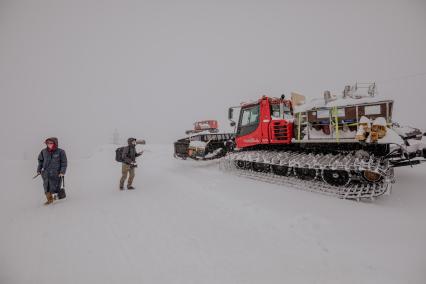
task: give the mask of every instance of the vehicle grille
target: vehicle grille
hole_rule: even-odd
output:
[[[273,140],[286,141],[290,139],[291,139],[291,134],[290,136],[288,132],[288,128],[287,124],[282,124],[282,122],[273,122]]]

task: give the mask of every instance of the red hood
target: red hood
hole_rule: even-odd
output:
[[[48,141],[50,141],[54,143],[54,145],[51,149],[47,147],[49,152],[51,152],[55,151],[58,147],[58,139],[55,137],[49,137],[51,138],[47,138],[45,141],[46,145]]]

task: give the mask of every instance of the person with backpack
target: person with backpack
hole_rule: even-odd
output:
[[[46,148],[41,151],[38,157],[37,175],[41,175],[43,180],[43,185],[47,201],[46,200],[45,205],[51,204],[54,200],[53,195],[58,193],[62,181],[66,172],[67,166],[67,157],[65,151],[59,148],[58,147],[58,139],[55,137],[50,137],[45,140]]]
[[[128,175],[127,188],[129,190],[136,189],[132,185],[135,174],[135,169],[137,166],[136,161],[136,157],[142,156],[143,151],[139,152],[136,152],[136,145],[137,139],[133,138],[128,138],[128,146],[122,147],[116,150],[116,160],[122,163],[122,175],[120,180],[119,189],[124,191],[124,184]],[[119,155],[121,151],[121,156]]]

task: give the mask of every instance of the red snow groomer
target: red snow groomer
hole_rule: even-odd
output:
[[[187,135],[200,132],[207,131],[211,133],[215,133],[219,132],[217,120],[205,120],[203,121],[198,121],[194,123],[194,127],[192,130],[188,130],[184,132],[187,134]]]
[[[230,107],[228,115],[232,126],[236,126],[235,141],[237,151],[229,154],[221,161],[221,167],[227,171],[234,170],[239,174],[275,183],[280,183],[344,198],[355,199],[375,198],[389,192],[394,181],[394,168],[402,166],[415,165],[425,161],[426,149],[419,141],[424,135],[418,128],[402,127],[392,121],[393,100],[375,98],[376,84],[357,84],[351,87],[347,86],[342,95],[337,97],[326,91],[323,98],[305,102],[304,96],[292,93],[291,99],[282,98],[273,98],[265,96],[254,102],[244,103],[237,107]],[[233,121],[236,108],[240,110],[237,122]]]

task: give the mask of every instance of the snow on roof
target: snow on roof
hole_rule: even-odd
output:
[[[189,147],[202,148],[206,147],[207,143],[202,141],[190,141]]]
[[[209,134],[213,135],[224,134],[234,134],[230,132],[225,132],[221,131],[217,132],[213,132],[213,133],[208,130],[202,130],[204,131],[195,132],[190,134],[189,133],[187,137],[189,138],[201,135],[205,135]]]
[[[343,98],[344,97],[339,97],[334,100],[329,102],[326,105],[324,98],[316,98],[302,105],[294,106],[294,113],[305,112],[309,110],[324,108],[341,107],[351,105],[366,104],[373,103],[377,103],[387,101],[392,101],[386,99],[375,97],[371,97],[353,98],[349,97]]]
[[[422,132],[420,129],[414,128],[410,126],[407,126],[393,125],[393,127],[392,127],[399,135],[404,137],[413,135],[422,135],[423,130]]]

